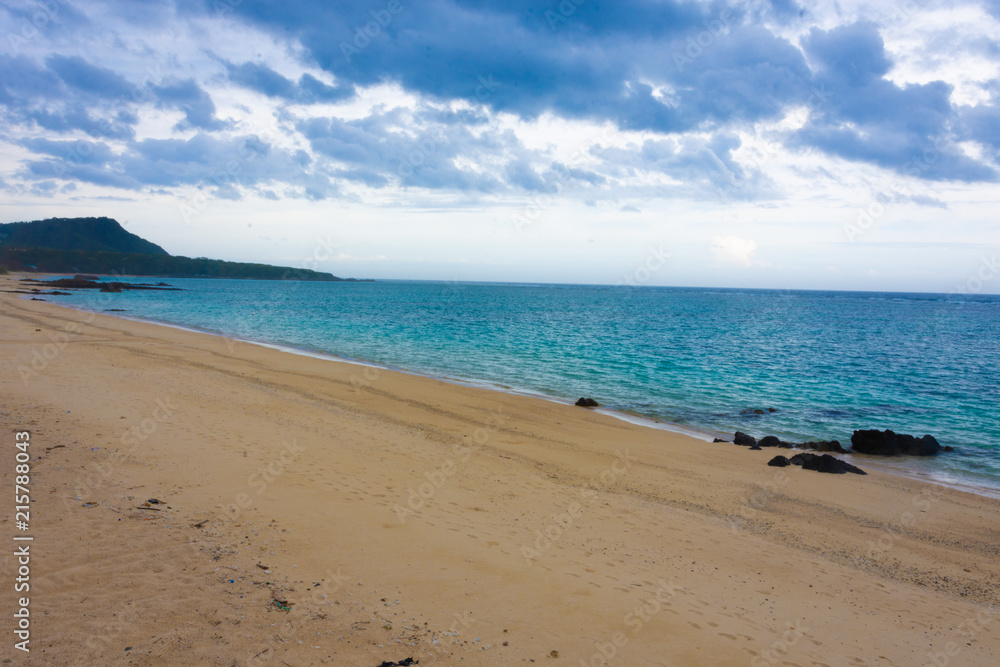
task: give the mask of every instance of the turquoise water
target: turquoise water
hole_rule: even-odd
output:
[[[184,292],[81,293],[49,299],[88,309],[125,308],[123,315],[184,325],[241,338],[302,348],[436,376],[466,380],[569,401],[591,395],[605,407],[714,434],[743,430],[758,437],[771,434],[790,440],[836,439],[847,445],[854,428],[886,428],[918,435],[929,433],[959,452],[929,461],[908,461],[902,465],[945,481],[1000,487],[1000,363],[1000,297],[988,296],[514,284],[404,282],[350,283],[166,279]]]

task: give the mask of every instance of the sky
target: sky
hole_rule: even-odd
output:
[[[360,278],[1000,293],[1000,0],[865,2],[606,0],[410,0],[265,2],[261,0],[6,0],[0,8],[0,222],[106,214],[173,254],[304,267]]]

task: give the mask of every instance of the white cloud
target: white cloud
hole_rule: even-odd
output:
[[[754,264],[753,256],[758,246],[756,241],[735,236],[715,236],[712,240],[711,247],[716,263],[727,265],[735,264],[741,266],[748,267]]]

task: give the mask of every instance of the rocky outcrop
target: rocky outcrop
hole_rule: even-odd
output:
[[[848,472],[863,475],[867,475],[864,471],[846,462],[827,454],[820,455],[808,453],[801,453],[795,455],[789,460],[791,464],[800,466],[804,469],[833,474],[843,474]]]
[[[757,442],[762,447],[773,447],[786,448],[790,449],[796,446],[792,443],[783,441],[775,436],[766,436]]]
[[[30,279],[22,279],[22,283],[30,283],[59,288],[78,289],[97,289],[103,292],[118,292],[132,290],[159,290],[180,291],[180,288],[175,288],[161,282],[155,285],[146,283],[104,282],[73,278],[63,278],[49,281]]]
[[[890,430],[881,431],[875,430],[856,430],[852,436],[851,441],[853,450],[858,453],[882,456],[898,456],[902,455],[921,456],[934,456],[944,450],[935,438],[929,434],[919,438],[906,434],[897,434]]]
[[[787,467],[791,465],[789,459],[782,455],[778,455],[768,461],[767,465],[773,467]]]
[[[576,406],[585,407],[598,407],[599,403],[595,400],[591,398],[587,398],[581,397],[575,404]]]
[[[737,431],[734,435],[733,443],[737,445],[751,447],[757,446],[757,440],[745,433]]]

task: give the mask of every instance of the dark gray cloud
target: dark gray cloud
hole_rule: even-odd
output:
[[[52,55],[45,60],[46,64],[49,70],[53,72],[66,84],[68,88],[83,92],[98,98],[123,98],[131,94],[132,86],[125,78],[111,70],[92,65],[79,56],[72,56]]]
[[[900,87],[884,78],[892,66],[876,24],[858,23],[825,31],[814,28],[798,46],[769,31],[760,17],[786,22],[803,20],[805,9],[786,0],[729,7],[723,3],[629,0],[614,3],[459,1],[331,4],[320,0],[304,0],[279,13],[263,0],[245,0],[233,16],[279,35],[298,39],[315,62],[342,81],[364,86],[392,80],[413,92],[438,100],[465,99],[530,120],[547,111],[563,117],[610,121],[623,128],[677,134],[695,130],[728,130],[736,125],[780,118],[790,107],[809,103],[817,86],[829,87],[832,101],[821,108],[816,121],[794,138],[795,144],[852,160],[873,163],[903,173],[913,173],[909,161],[937,140],[941,156],[916,174],[921,178],[972,181],[994,179],[994,169],[963,156],[945,135],[957,115],[949,100],[950,88],[942,82]],[[230,75],[266,94],[293,100],[295,83],[260,66],[244,65]],[[533,182],[528,172],[511,167],[510,176],[527,186]],[[483,80],[497,83],[484,91]]]
[[[336,187],[326,175],[305,168],[311,165],[309,158],[300,152],[278,149],[252,135],[220,139],[205,133],[200,133],[188,139],[148,139],[130,144],[127,150],[117,153],[105,142],[28,140],[23,144],[45,157],[26,163],[27,174],[40,179],[64,179],[136,191],[184,186],[197,186],[212,189],[217,196],[239,198],[242,191],[278,183],[300,189],[305,196],[321,199],[334,195]]]
[[[900,86],[884,78],[891,65],[885,53],[883,41],[875,24],[857,23],[825,31],[813,29],[804,41],[805,50],[818,63],[817,82],[826,93],[813,107],[809,122],[795,137],[802,144],[851,160],[870,162],[918,178],[930,180],[991,181],[997,177],[993,167],[969,158],[955,145],[950,126],[959,117],[950,100],[952,87],[941,81]]]
[[[691,191],[749,198],[768,195],[772,185],[734,159],[739,133],[784,117],[793,108],[809,106],[808,120],[801,129],[775,137],[793,150],[814,151],[928,180],[989,181],[997,179],[999,96],[972,107],[956,107],[947,82],[900,85],[887,78],[894,67],[877,24],[864,22],[808,30],[797,44],[777,33],[775,25],[809,26],[809,10],[791,0],[732,4],[675,0],[376,0],[348,3],[307,0],[280,6],[265,0],[179,0],[147,6],[113,0],[106,7],[139,32],[190,19],[222,30],[243,24],[267,32],[302,60],[300,69],[324,73],[284,76],[257,55],[244,63],[213,56],[220,69],[191,76],[192,69],[159,53],[171,71],[153,81],[135,79],[134,68],[104,68],[70,48],[36,57],[0,53],[0,116],[7,127],[77,140],[82,132],[95,144],[90,160],[76,160],[59,177],[132,189],[204,185],[232,198],[249,189],[282,193],[282,183],[315,199],[333,194],[340,180],[377,188],[395,185],[485,193],[617,187],[626,179],[651,171],[691,185]],[[511,131],[497,131],[497,113],[530,121],[546,114],[653,134],[633,150],[597,148],[587,168],[562,163],[544,150],[527,150]],[[240,118],[221,119],[213,97],[221,80],[269,98],[291,141],[306,144],[313,153],[271,146],[224,187],[213,183],[214,166],[247,138],[232,137]],[[379,108],[360,120],[321,116],[303,106],[351,101],[359,87],[396,83],[418,99],[418,110]],[[184,118],[173,128],[186,138],[135,141],[141,110],[150,107],[180,111]],[[37,178],[64,158],[48,143],[21,143],[41,157],[26,164],[24,174]],[[84,13],[67,11],[50,21],[64,36],[96,30]],[[983,159],[970,157],[957,145],[966,140],[986,147]],[[19,1],[3,10],[19,22],[28,6]],[[97,147],[122,142],[109,157]],[[985,54],[997,44],[988,40],[974,49]],[[999,5],[991,0],[984,5],[995,13]]]
[[[152,84],[151,88],[160,104],[165,107],[177,109],[184,112],[185,118],[179,129],[193,128],[204,130],[219,130],[227,128],[231,125],[221,120],[216,117],[216,107],[210,96],[192,78],[182,81],[174,81],[162,86]]]
[[[340,102],[353,97],[355,93],[353,86],[330,86],[320,81],[310,74],[304,73],[296,83],[267,66],[259,63],[248,62],[237,65],[224,60],[230,81],[272,98],[277,98],[294,103],[304,104]]]

